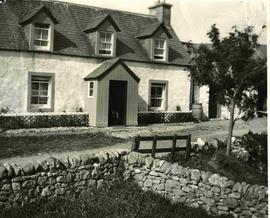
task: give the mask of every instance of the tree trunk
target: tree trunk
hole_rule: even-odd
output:
[[[226,155],[230,155],[231,149],[231,142],[234,125],[235,122],[234,119],[235,103],[233,98],[232,103],[230,109],[230,114],[229,129],[227,141]]]

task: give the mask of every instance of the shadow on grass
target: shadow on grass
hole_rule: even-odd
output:
[[[108,135],[104,133],[84,133],[82,134],[54,135],[38,136],[14,136],[10,137],[0,136],[0,159],[13,157],[20,156],[24,156],[37,155],[40,153],[63,152],[66,151],[78,151],[97,148],[114,145],[118,143],[126,142],[128,140],[113,137]]]

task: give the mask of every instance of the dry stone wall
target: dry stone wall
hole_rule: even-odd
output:
[[[126,151],[112,151],[110,152],[104,152],[97,155],[88,155],[68,157],[60,160],[54,158],[50,158],[40,163],[36,162],[27,163],[23,166],[17,166],[12,163],[6,164],[0,168],[0,208],[22,205],[28,202],[34,202],[40,198],[52,198],[57,196],[70,197],[83,194],[95,188],[99,188],[104,183],[110,184],[119,176],[124,176],[125,179],[132,177],[143,190],[156,192],[167,197],[176,202],[182,202],[192,207],[202,207],[210,213],[217,214],[231,214],[235,217],[267,217],[268,210],[267,201],[268,194],[267,187],[255,185],[250,185],[246,183],[236,183],[220,175],[188,168],[161,160],[154,159],[148,156],[134,152],[130,153]]]
[[[27,163],[23,166],[18,166],[12,163],[0,167],[0,208],[7,207],[12,207],[34,202],[38,199],[43,198],[51,198],[59,196],[66,197],[71,197],[83,194],[106,183],[110,184],[115,180],[120,169],[120,156],[126,153],[118,152],[110,152],[110,154],[105,153],[101,153],[97,156],[91,155],[74,156],[65,158],[61,160],[54,158],[50,158],[40,163],[36,162],[31,162]]]
[[[125,177],[133,177],[137,183],[141,186],[143,190],[156,192],[169,198],[176,202],[182,202],[194,208],[201,207],[213,214],[231,214],[235,217],[248,217],[257,218],[267,217],[268,211],[268,191],[266,186],[251,185],[244,182],[240,183],[236,183],[220,175],[180,166],[177,164],[173,164],[160,160],[154,159],[138,153],[133,152],[124,158],[126,158],[124,162],[125,168]]]

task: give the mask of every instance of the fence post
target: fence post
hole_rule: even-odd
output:
[[[133,139],[132,144],[132,151],[138,151],[139,150],[140,142],[140,135],[137,135],[139,136],[135,136]]]
[[[152,146],[152,157],[155,158],[156,149],[157,143],[157,135],[155,135],[154,138]]]
[[[174,133],[172,144],[172,148],[171,161],[173,162],[174,161],[175,153],[176,143],[176,139],[177,135],[175,134]]]
[[[187,141],[186,144],[187,142],[186,156],[186,160],[189,160],[191,152],[191,134],[189,134],[188,137]]]

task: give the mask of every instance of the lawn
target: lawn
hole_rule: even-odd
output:
[[[131,137],[138,134],[145,135],[159,134],[157,135],[190,134],[192,135],[192,141],[196,141],[200,137],[205,140],[210,141],[216,138],[225,138],[227,134],[228,120],[217,120],[198,123],[188,123],[167,125],[159,124],[146,127],[110,128],[72,128],[64,131],[55,129],[42,129],[14,131],[16,133],[4,133],[0,134],[0,159],[4,159],[14,157],[24,157],[37,155],[41,156],[47,154],[57,156],[57,154],[67,152],[81,151],[98,148],[111,146],[113,148],[124,148],[129,149],[131,145]],[[259,118],[247,123],[240,121],[237,122],[234,131],[235,135],[242,135],[251,130],[255,132],[267,131],[267,119],[263,118]],[[171,146],[171,142],[158,143],[158,147]],[[142,144],[143,147],[151,147],[151,143]]]
[[[232,217],[228,215],[218,216],[209,215],[201,208],[190,208],[181,203],[173,203],[169,200],[159,195],[152,192],[144,192],[132,181],[117,181],[111,188],[104,187],[99,190],[95,190],[83,197],[76,199],[52,199],[49,201],[41,201],[30,205],[26,205],[22,208],[14,208],[2,211],[0,211],[0,216],[3,218],[24,218],[26,217],[31,218],[37,217],[52,218],[56,217],[67,218],[72,218],[76,217],[85,218],[120,218],[124,217],[131,218],[135,217],[142,218],[152,217],[161,218],[205,218]]]
[[[10,136],[8,137],[4,136],[0,136],[0,158],[7,158],[11,157],[24,156],[41,155],[45,153],[49,153],[69,151],[78,151],[116,145],[115,144],[127,141],[126,139],[122,139],[110,136],[106,134],[101,132],[102,133],[90,133],[76,134],[58,135],[52,134],[54,135],[18,136]]]

